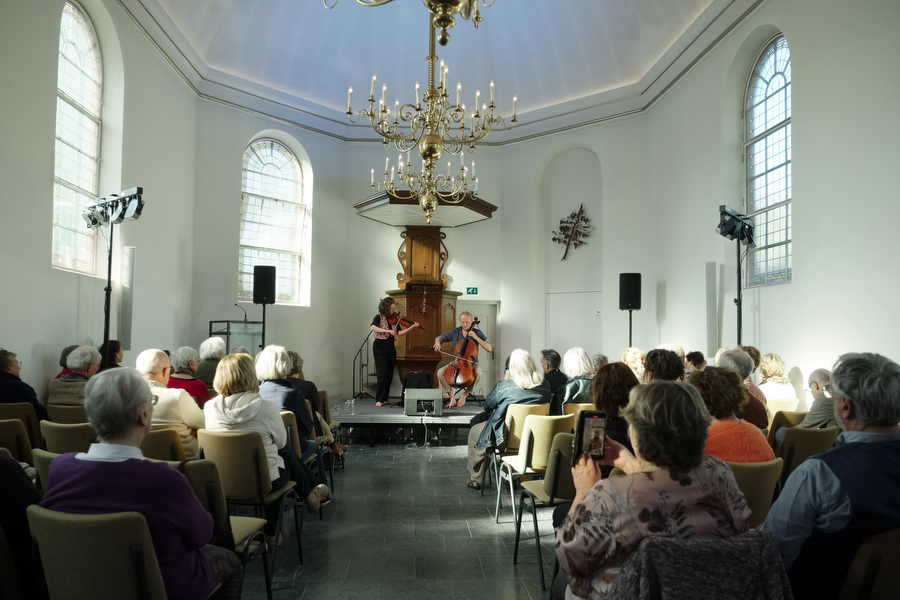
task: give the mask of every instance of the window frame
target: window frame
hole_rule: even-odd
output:
[[[758,218],[784,208],[785,230],[785,240],[770,244],[761,244],[757,228],[754,228],[754,238],[757,243],[756,247],[746,251],[747,262],[741,284],[746,289],[760,289],[790,283],[793,278],[793,264],[792,161],[792,63],[790,53],[790,45],[782,32],[770,38],[761,48],[750,68],[742,98],[742,154],[744,185],[744,212],[756,225]],[[788,93],[785,100],[788,105],[787,117],[770,126],[751,138],[748,120],[751,89],[756,78],[759,65],[774,44],[778,44],[780,40],[784,40],[784,45],[787,49],[790,78],[787,82]],[[754,180],[766,174],[769,170],[760,175],[752,175],[751,150],[756,144],[778,134],[783,129],[788,130],[784,136],[785,154],[789,158],[777,168],[785,167],[787,182],[785,189],[786,199],[755,210],[751,210],[751,200]],[[785,248],[785,277],[777,280],[751,283],[752,270],[750,261],[751,253],[780,247]],[[769,273],[767,269],[763,274],[768,279]]]

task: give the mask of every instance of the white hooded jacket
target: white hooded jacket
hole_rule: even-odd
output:
[[[219,395],[206,402],[204,407],[206,430],[213,431],[257,432],[261,434],[267,457],[270,477],[273,481],[279,477],[279,468],[284,468],[284,461],[277,453],[278,448],[283,447],[287,442],[287,434],[277,405],[260,397],[258,393],[250,392],[243,392],[226,397]]]

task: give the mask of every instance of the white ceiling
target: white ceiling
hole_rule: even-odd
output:
[[[373,73],[378,75],[377,101],[382,83],[387,83],[388,104],[412,102],[415,82],[427,82],[428,12],[420,0],[397,0],[381,7],[364,7],[352,0],[341,0],[329,11],[317,0],[119,0],[201,96],[256,110],[342,139],[366,138],[365,127],[349,125],[345,113],[348,87],[354,87],[354,111],[365,107]],[[496,106],[502,116],[511,115],[513,94],[517,96],[520,126],[525,136],[644,109],[757,2],[750,0],[496,0],[491,7],[482,7],[483,21],[476,32],[471,22],[458,17],[448,47],[437,47],[437,55],[449,64],[451,89],[462,83],[463,102],[474,106],[475,90],[481,90],[485,102],[492,79],[496,85]]]

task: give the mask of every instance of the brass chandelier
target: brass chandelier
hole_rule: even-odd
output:
[[[506,130],[514,129],[516,121],[517,98],[513,96],[513,111],[509,127],[503,117],[495,116],[494,83],[490,83],[490,104],[482,103],[480,91],[476,91],[474,111],[467,116],[460,83],[456,87],[456,104],[450,104],[448,90],[449,67],[441,61],[437,83],[435,76],[435,64],[438,59],[435,53],[435,25],[430,21],[428,86],[419,101],[420,85],[416,82],[416,103],[400,105],[396,100],[392,114],[386,100],[387,85],[383,84],[381,97],[376,107],[374,94],[377,78],[373,75],[368,109],[360,110],[355,119],[352,104],[353,87],[349,88],[347,114],[353,124],[367,116],[373,129],[381,136],[385,148],[389,148],[392,142],[400,154],[397,167],[391,167],[386,158],[383,180],[376,183],[374,168],[371,173],[371,184],[374,189],[383,189],[392,194],[395,190],[395,176],[408,188],[410,197],[418,200],[429,224],[439,201],[456,204],[477,193],[478,180],[475,176],[475,163],[471,163],[471,172],[465,164],[464,152],[467,146],[470,153],[475,150],[475,144],[486,137],[496,125]],[[446,173],[435,174],[437,163],[445,153],[461,156],[458,175],[453,175],[450,161]],[[414,147],[422,160],[422,172],[413,172],[409,158]]]

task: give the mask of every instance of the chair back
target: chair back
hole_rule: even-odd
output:
[[[180,461],[185,460],[185,454],[180,434],[174,428],[162,428],[160,429],[152,430],[144,439],[141,444],[141,450],[144,457],[158,460],[173,461]]]
[[[4,419],[0,421],[0,447],[6,448],[14,459],[20,462],[26,462],[33,467],[32,449],[24,423],[18,419]]]
[[[225,495],[217,465],[213,460],[205,459],[184,461],[178,464],[178,470],[184,474],[201,504],[213,516],[213,539],[211,543],[234,550],[234,540],[231,534],[231,524]]]
[[[230,501],[260,501],[272,489],[266,453],[261,435],[257,432],[215,432],[200,428],[198,432],[199,444],[202,449],[202,456],[215,462],[219,472],[226,498]]]
[[[726,462],[733,472],[737,485],[743,493],[748,506],[752,512],[749,524],[750,528],[756,528],[764,521],[772,504],[776,487],[781,478],[784,461],[780,458],[776,458],[770,461],[751,463]]]
[[[76,423],[88,423],[86,411],[83,405],[72,405],[48,404],[46,408],[51,421],[55,423],[71,424]]]
[[[843,584],[836,600],[864,600],[895,597],[900,586],[900,528],[867,538],[866,538],[859,547],[845,577]]]
[[[829,428],[817,429],[805,429],[793,427],[788,430],[784,438],[778,456],[784,459],[785,463],[782,476],[782,483],[784,483],[792,472],[809,457],[832,448],[841,430],[837,425]]]
[[[40,449],[34,449],[32,452],[34,463],[34,467],[38,474],[38,487],[46,493],[50,466],[52,462],[59,454]]]
[[[318,393],[320,400],[320,406],[319,411],[322,415],[328,425],[331,425],[332,421],[331,415],[330,404],[327,390],[319,389]]]
[[[88,515],[57,512],[36,505],[28,506],[27,513],[30,530],[36,541],[35,552],[39,557],[50,598],[54,600],[80,600],[86,598],[107,598],[113,596],[120,600],[166,600],[164,584],[147,524],[141,513],[128,512]]]
[[[15,403],[0,403],[0,419],[18,419],[22,421],[25,427],[32,448],[36,448],[40,446],[41,442],[41,434],[38,419],[34,408],[29,402],[19,402]]]
[[[567,415],[571,414],[575,416],[575,421],[573,422],[577,424],[580,413],[586,410],[591,411],[596,410],[596,406],[592,403],[570,403],[572,402],[563,404],[563,413]]]
[[[305,402],[310,416],[311,421],[313,424],[313,433],[315,436],[317,442],[321,443],[323,437],[324,439],[325,433],[322,428],[322,426],[317,414],[313,409],[310,400],[306,398]]]
[[[41,421],[40,426],[44,446],[49,452],[60,454],[74,452],[87,452],[91,444],[97,440],[97,433],[89,423],[77,423],[69,424]]]
[[[525,435],[530,437],[530,456],[525,466],[535,471],[541,472],[546,470],[551,447],[555,436],[559,433],[571,433],[575,419],[574,414],[564,415],[532,415],[527,416],[525,420]],[[523,443],[520,447],[520,455],[527,444]]]
[[[4,456],[9,458],[13,458],[13,457],[10,451],[4,447],[0,447],[0,456]]]
[[[774,450],[776,447],[775,431],[782,427],[795,427],[800,424],[807,413],[802,412],[778,411],[772,412],[771,409],[769,413],[774,415],[769,424],[769,429],[767,437],[769,444]]]
[[[800,402],[799,398],[791,398],[787,399],[771,399],[766,401],[766,406],[768,413],[773,415],[779,412],[796,412]],[[803,413],[807,411],[799,411]]]
[[[302,451],[296,417],[294,413],[290,411],[283,411],[280,413],[288,436],[288,442],[292,450],[297,457],[302,459]]]
[[[505,418],[505,425],[507,430],[506,441],[506,445],[507,451],[516,451],[520,448],[522,437],[524,432],[525,420],[528,415],[549,415],[550,407],[550,403],[542,404],[513,404],[508,406]]]
[[[575,434],[565,432],[554,435],[547,461],[547,466],[545,476],[543,480],[543,491],[550,498],[550,502],[554,504],[574,499],[576,492],[571,469]]]

